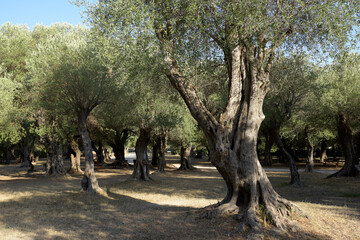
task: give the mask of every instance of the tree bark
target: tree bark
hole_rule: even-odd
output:
[[[45,165],[45,168],[46,176],[66,176],[67,174],[64,166],[63,159],[63,147],[61,143],[56,142],[49,139],[47,139],[46,142],[45,146],[47,154],[47,161]]]
[[[129,135],[129,131],[127,129],[123,129],[121,132],[117,130],[115,130],[116,133],[114,142],[109,144],[112,148],[115,156],[115,162],[110,165],[116,166],[123,167],[128,167],[128,163],[125,158],[125,144]]]
[[[98,182],[95,175],[94,166],[94,162],[92,150],[92,146],[90,137],[86,124],[89,113],[89,112],[85,110],[82,110],[78,112],[78,127],[79,133],[81,136],[83,144],[83,151],[85,158],[85,168],[84,175],[81,182],[82,189],[85,191],[92,192],[103,192],[103,190],[99,187]]]
[[[179,170],[190,170],[194,169],[191,163],[190,152],[191,154],[191,146],[186,147],[182,144],[180,148],[180,165]]]
[[[70,161],[70,168],[68,171],[68,173],[73,174],[83,174],[83,172],[80,165],[81,163],[81,150],[79,149],[79,145],[77,140],[76,139],[72,139],[70,143],[70,146],[73,151],[74,151],[75,155],[72,153],[71,152]]]
[[[273,136],[277,145],[283,156],[289,163],[290,167],[290,171],[291,179],[290,184],[295,187],[301,187],[302,185],[301,181],[300,180],[300,175],[297,169],[295,158],[291,155],[285,146],[280,136],[279,130],[280,131],[279,127],[275,127],[273,130]]]
[[[272,166],[272,160],[271,149],[274,143],[273,136],[272,138],[271,134],[267,133],[265,137],[265,141],[264,158],[264,165],[267,166]]]
[[[322,140],[321,143],[321,152],[320,163],[325,164],[325,162],[327,158],[327,142],[326,140]]]
[[[314,146],[313,144],[309,142],[307,149],[308,151],[307,162],[305,170],[307,172],[313,172],[314,164]]]
[[[213,116],[203,103],[191,81],[181,72],[174,55],[174,45],[172,41],[171,26],[170,21],[165,29],[155,23],[155,27],[164,55],[164,60],[166,67],[166,74],[175,89],[179,92],[189,109],[192,116],[196,119],[208,142],[209,150],[209,158],[211,162],[217,169],[225,181],[227,188],[227,193],[224,199],[205,215],[209,217],[220,215],[242,213],[240,229],[249,226],[253,233],[259,233],[262,227],[258,215],[259,208],[263,209],[269,221],[274,225],[282,229],[286,228],[288,222],[287,217],[295,207],[288,201],[276,194],[259,161],[256,148],[259,128],[264,116],[262,109],[264,98],[269,89],[269,72],[271,64],[271,56],[266,64],[264,64],[264,52],[257,48],[236,46],[224,50],[227,63],[232,65],[229,69],[229,91],[227,105],[224,111],[218,120]],[[231,39],[239,36],[226,36]]]
[[[344,114],[340,113],[338,115],[338,139],[343,151],[343,153],[345,157],[345,163],[342,169],[341,169],[337,172],[327,177],[328,178],[332,177],[357,176],[360,174],[359,170],[360,169],[356,167],[358,162],[358,159],[355,152],[354,148],[353,139],[353,135],[352,131],[348,125],[346,116]]]
[[[165,156],[167,146],[168,136],[168,131],[166,130],[164,130],[160,137],[160,148],[158,164],[158,172],[165,172],[166,161]]]
[[[101,141],[98,142],[98,146],[97,148],[93,142],[92,143],[92,149],[95,151],[96,155],[96,162],[98,166],[100,166],[104,163],[103,146]]]
[[[143,180],[148,181],[150,178],[149,174],[150,168],[150,162],[148,158],[147,151],[147,147],[150,141],[151,137],[150,132],[151,134],[151,128],[147,127],[146,127],[142,125],[140,128],[140,133],[139,137],[136,142],[135,148],[136,156],[136,161],[132,175],[132,179],[133,178],[137,180]]]
[[[152,159],[151,164],[153,167],[157,167],[158,166],[159,158],[159,153],[161,150],[161,137],[158,135],[154,134],[153,137],[153,142]]]

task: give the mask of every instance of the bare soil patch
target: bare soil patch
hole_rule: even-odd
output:
[[[36,173],[27,174],[26,169],[22,169],[17,165],[0,165],[0,239],[192,239],[246,239],[244,234],[228,235],[238,223],[233,218],[197,219],[200,209],[221,200],[225,195],[226,188],[222,179],[215,169],[202,168],[192,171],[178,171],[171,166],[171,162],[177,162],[177,157],[169,156],[170,163],[166,173],[152,173],[152,182],[140,182],[128,180],[133,169],[97,169],[96,174],[100,184],[108,193],[108,197],[80,192],[80,176],[73,176],[66,178],[45,178],[41,161],[36,164]],[[295,217],[302,230],[294,233],[279,233],[267,225],[265,229],[265,239],[360,239],[360,178],[343,178],[325,179],[326,174],[316,173],[300,173],[305,187],[301,188],[293,188],[288,185],[289,172],[269,172],[268,174],[275,189],[283,196],[301,207],[308,217]],[[194,165],[210,166],[209,162],[198,160]]]

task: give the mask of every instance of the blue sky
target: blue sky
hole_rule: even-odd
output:
[[[42,24],[47,26],[53,23],[60,23],[65,22],[73,24],[81,24],[83,21],[80,13],[81,9],[76,6],[72,4],[67,0],[0,0],[0,25],[1,25],[7,22],[10,22],[14,24],[25,24],[32,29],[37,23]]]

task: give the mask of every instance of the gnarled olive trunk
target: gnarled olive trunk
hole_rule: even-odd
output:
[[[45,165],[45,169],[47,177],[48,176],[66,176],[67,174],[64,166],[63,159],[63,146],[61,143],[47,139],[45,149],[46,147],[47,155],[47,161]]]
[[[147,151],[147,147],[149,143],[151,138],[150,133],[151,135],[151,128],[142,126],[140,128],[140,133],[139,137],[136,142],[135,148],[136,156],[136,161],[132,175],[132,179],[133,178],[137,180],[143,180],[147,181],[151,178],[149,176],[150,166],[150,162],[148,158]]]
[[[129,135],[129,131],[127,129],[123,129],[121,132],[117,130],[115,130],[116,134],[115,133],[115,138],[113,143],[109,143],[112,148],[115,156],[115,161],[111,164],[114,166],[127,167],[128,165],[128,163],[125,158],[125,144]]]
[[[83,172],[80,165],[81,163],[81,151],[79,148],[78,142],[76,139],[72,139],[70,143],[70,146],[73,151],[76,154],[71,153],[70,158],[70,168],[68,171],[68,173],[73,174],[83,174]]]
[[[327,142],[326,140],[322,140],[321,143],[321,150],[320,163],[323,163],[324,164],[327,158]]]
[[[164,130],[161,135],[160,138],[160,149],[158,163],[158,171],[160,172],[164,172],[165,170],[166,162],[165,155],[167,146],[168,136],[168,131],[166,130]]]
[[[289,152],[285,146],[280,136],[280,131],[279,127],[275,127],[273,130],[273,136],[277,145],[283,156],[289,163],[290,167],[290,171],[291,179],[290,184],[295,187],[301,187],[302,185],[301,181],[300,180],[300,175],[297,168],[296,164],[295,159]]]
[[[207,216],[232,213],[242,213],[242,226],[249,226],[256,233],[261,232],[261,225],[258,215],[260,208],[264,209],[267,219],[276,226],[284,229],[287,225],[287,218],[294,206],[288,201],[277,194],[273,188],[265,172],[260,164],[257,153],[257,138],[260,125],[264,118],[262,107],[265,96],[269,89],[269,74],[272,56],[268,60],[264,60],[264,51],[256,48],[244,46],[236,46],[229,48],[224,48],[225,60],[228,65],[229,79],[229,91],[227,105],[218,120],[213,116],[202,101],[190,80],[182,72],[175,58],[171,30],[158,27],[155,22],[155,27],[164,55],[164,59],[166,66],[166,75],[174,87],[181,95],[193,116],[197,121],[207,140],[209,148],[209,159],[219,172],[225,181],[227,188],[227,193],[224,199],[218,204],[214,210],[207,212]],[[227,40],[238,37],[229,33]],[[265,65],[263,61],[268,61]]]
[[[92,150],[92,146],[90,137],[86,124],[89,113],[85,110],[81,110],[78,114],[78,127],[79,133],[82,139],[83,145],[83,152],[85,159],[85,168],[84,175],[81,182],[82,189],[85,191],[94,192],[99,192],[103,191],[99,186],[95,175],[94,166],[94,162]]]
[[[186,147],[182,144],[180,148],[180,165],[179,170],[192,170],[193,168],[191,163],[191,159],[190,155],[191,151],[191,146]]]
[[[338,139],[343,151],[343,153],[345,157],[345,163],[342,169],[341,169],[337,172],[329,176],[328,177],[328,178],[332,177],[353,176],[358,176],[359,174],[359,170],[356,166],[358,162],[358,159],[356,155],[354,146],[353,141],[353,136],[352,131],[349,126],[347,122],[347,119],[345,115],[339,112],[338,117]]]
[[[151,165],[155,167],[158,166],[159,159],[159,155],[161,150],[161,137],[158,135],[154,134],[153,137],[153,143],[152,154],[152,158]]]

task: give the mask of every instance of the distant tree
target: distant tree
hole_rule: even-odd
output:
[[[359,110],[360,96],[360,67],[360,54],[350,53],[341,55],[336,59],[334,63],[324,69],[317,81],[317,88],[315,100],[317,104],[316,112],[314,112],[314,116],[322,126],[337,133],[337,139],[342,148],[345,159],[345,164],[343,168],[329,177],[336,176],[355,176],[359,175],[359,169],[355,167],[359,162],[358,157],[355,151],[353,137],[360,129],[359,120],[360,114]]]
[[[84,28],[65,25],[67,31],[61,31],[56,36],[50,37],[43,43],[38,46],[36,51],[31,56],[29,62],[31,74],[38,87],[42,102],[52,111],[63,114],[70,114],[75,117],[76,115],[78,131],[82,139],[85,161],[85,169],[84,176],[82,180],[82,188],[84,191],[97,192],[102,190],[99,186],[94,171],[94,164],[91,141],[87,126],[88,117],[94,108],[105,101],[108,95],[110,95],[114,83],[109,76],[109,69],[101,64],[99,60],[94,53],[96,49],[85,39],[88,35],[88,30]]]

